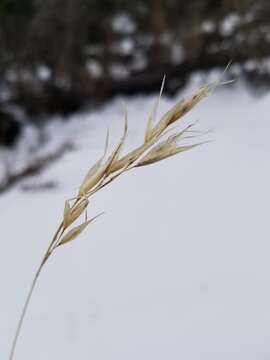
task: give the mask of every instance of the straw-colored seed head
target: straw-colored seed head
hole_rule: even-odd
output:
[[[183,136],[194,124],[189,125],[180,132],[167,137],[167,139],[163,140],[170,133],[175,130],[170,126],[189,111],[215,87],[223,83],[219,82],[200,88],[190,97],[179,102],[174,106],[156,123],[155,119],[164,83],[165,78],[162,84],[162,88],[158,99],[154,105],[147,122],[145,131],[143,144],[123,157],[119,159],[121,151],[126,141],[128,129],[127,113],[125,109],[125,124],[123,134],[118,144],[106,161],[109,138],[108,133],[106,138],[104,154],[91,168],[88,172],[80,186],[78,195],[71,200],[75,200],[72,206],[66,200],[64,211],[63,220],[57,230],[46,252],[36,275],[22,313],[12,346],[10,360],[13,359],[13,355],[26,310],[39,274],[41,270],[55,249],[60,246],[70,242],[77,238],[84,230],[97,216],[89,220],[87,218],[87,208],[89,203],[88,199],[98,191],[109,184],[126,171],[136,167],[148,165],[162,160],[181,152],[187,151],[199,145],[198,143],[184,146],[178,146],[176,142],[180,139],[185,139],[194,137],[197,133],[187,136]],[[85,222],[68,230],[71,224],[79,218],[85,211]]]
[[[130,168],[148,165],[162,160],[179,153],[187,151],[201,144],[202,143],[178,146],[177,140],[195,137],[198,135],[192,135],[186,136],[186,132],[192,132],[191,128],[195,123],[190,124],[180,131],[169,136],[165,140],[161,141],[166,135],[172,131],[171,125],[186,114],[200,101],[207,96],[214,85],[204,86],[199,89],[191,96],[186,99],[180,101],[174,106],[155,124],[156,114],[164,84],[163,80],[162,88],[159,97],[155,103],[147,121],[144,138],[144,143],[120,159],[120,154],[126,140],[128,131],[128,121],[127,112],[125,108],[124,127],[123,134],[119,142],[105,162],[108,145],[108,134],[106,139],[104,155],[91,167],[80,187],[77,198],[78,203],[75,203],[71,209],[67,201],[65,205],[63,227],[64,231],[69,226],[87,209],[88,203],[88,199],[91,195],[105,186],[121,174]],[[74,239],[82,232],[92,219],[72,229],[63,237],[59,243],[61,245]]]

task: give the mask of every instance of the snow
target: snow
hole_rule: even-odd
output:
[[[138,51],[134,53],[134,56],[131,63],[129,67],[131,71],[139,71],[145,69],[147,66],[147,62],[148,62],[146,57],[142,51]]]
[[[177,43],[173,43],[172,48],[171,60],[173,64],[179,64],[185,60],[185,52],[184,48],[181,44],[180,42],[175,42]]]
[[[44,65],[40,65],[37,70],[37,75],[40,80],[46,81],[50,79],[52,75],[52,71],[51,70],[48,66]]]
[[[122,12],[124,13],[117,14],[114,18],[112,22],[112,27],[115,32],[126,34],[133,34],[136,29],[136,25],[134,21],[130,15],[126,13]]]
[[[248,71],[254,71],[259,67],[258,60],[252,59],[249,60],[248,59],[244,65],[245,69]]]
[[[269,337],[270,329],[269,195],[270,171],[269,115],[270,95],[254,99],[240,83],[232,87],[221,87],[197,107],[184,121],[200,119],[198,126],[202,129],[215,128],[211,143],[158,164],[130,172],[92,199],[90,215],[105,210],[105,215],[94,223],[79,239],[57,251],[40,277],[19,342],[15,358],[46,360],[50,359],[143,360],[183,359],[188,360],[241,360],[266,359],[270,357]],[[1,293],[0,302],[0,359],[6,359],[21,308],[33,274],[62,214],[64,200],[73,195],[77,186],[90,166],[102,154],[107,128],[111,128],[111,144],[115,142],[121,132],[123,124],[121,103],[120,97],[98,111],[80,115],[80,121],[72,121],[55,132],[69,132],[76,148],[37,177],[36,181],[54,179],[59,186],[51,191],[28,193],[21,191],[20,185],[1,195],[0,204],[1,232],[0,272]],[[143,125],[154,98],[144,96],[125,99],[130,115],[129,145],[134,146],[142,140]],[[161,101],[161,113],[175,102],[165,97]]]
[[[95,78],[101,78],[103,73],[103,69],[101,65],[98,61],[94,60],[89,60],[86,65],[87,68],[90,74]]]
[[[7,182],[9,177],[18,175],[24,172],[29,166],[41,161],[49,156],[56,154],[68,145],[72,143],[72,139],[78,128],[77,122],[74,119],[70,121],[69,126],[65,126],[65,122],[60,118],[56,118],[46,125],[47,126],[40,127],[28,124],[23,127],[23,133],[16,145],[11,151],[3,147],[0,147],[0,189]]]
[[[216,30],[216,26],[214,22],[210,20],[204,20],[202,23],[201,28],[204,33],[212,33]]]
[[[110,67],[110,74],[112,78],[119,79],[126,79],[129,75],[129,71],[126,66],[120,63],[113,63]]]
[[[123,39],[122,39],[119,41],[114,42],[112,46],[111,47],[111,51],[117,54],[126,55],[130,55],[134,51],[135,45],[134,41],[131,37],[127,37]]]
[[[228,36],[232,35],[237,26],[240,24],[240,20],[241,20],[238,14],[234,13],[230,13],[232,14],[227,15],[223,21],[221,25],[221,29],[220,30],[222,35],[227,36]]]

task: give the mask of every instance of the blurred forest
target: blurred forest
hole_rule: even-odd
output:
[[[167,73],[166,93],[173,94],[185,84],[192,73],[196,71],[207,72],[215,68],[223,69],[231,59],[233,63],[232,71],[237,69],[237,74],[247,79],[252,79],[253,84],[268,84],[270,69],[269,57],[270,53],[270,0],[191,0],[187,1],[173,0],[31,0],[0,0],[0,144],[11,145],[19,132],[22,117],[39,123],[53,114],[67,115],[86,106],[99,104],[117,94],[132,94],[155,91],[159,89],[163,75]]]

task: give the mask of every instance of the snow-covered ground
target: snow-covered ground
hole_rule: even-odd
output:
[[[125,175],[93,199],[91,215],[105,210],[105,214],[74,242],[58,250],[42,274],[30,307],[17,348],[15,359],[116,360],[179,360],[254,360],[270,358],[270,240],[269,236],[270,172],[270,94],[255,99],[239,84],[233,88],[220,88],[186,117],[184,121],[201,119],[198,126],[202,129],[216,128],[211,136],[215,141],[161,163],[136,170]],[[75,145],[75,150],[68,153],[36,178],[27,180],[37,182],[56,181],[56,189],[36,193],[23,192],[20,184],[0,197],[1,248],[0,257],[0,359],[6,359],[19,315],[33,274],[62,214],[64,200],[72,195],[88,168],[102,154],[107,127],[111,129],[114,142],[120,133],[123,125],[120,98],[99,111],[81,116],[80,122],[72,121],[69,126],[70,138]],[[141,141],[143,124],[154,97],[137,97],[126,100],[130,118],[129,144],[134,145]],[[161,112],[167,109],[174,101],[162,98]]]

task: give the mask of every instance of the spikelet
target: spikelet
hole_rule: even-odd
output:
[[[84,182],[87,179],[91,178],[98,170],[100,168],[103,161],[106,156],[108,150],[109,138],[109,131],[107,131],[107,133],[105,143],[104,153],[102,157],[92,166],[85,177]]]
[[[82,201],[73,208],[71,209],[68,201],[65,202],[64,214],[63,223],[63,228],[65,229],[78,219],[83,212],[85,211],[89,204],[89,200],[87,198],[83,198]]]
[[[151,136],[156,137],[160,135],[166,128],[176,121],[181,118],[187,113],[195,106],[204,98],[208,95],[211,89],[211,86],[207,85],[200,88],[191,96],[189,98],[180,100],[176,105],[165,114],[154,128],[153,128]]]
[[[183,138],[185,134],[194,124],[194,123],[187,126],[181,131],[168,137],[167,139],[159,143],[155,146],[151,148],[151,149],[136,165],[136,167],[148,165],[157,162],[174,155],[181,152],[187,151],[197,146],[203,144],[201,143],[190,145],[178,146],[177,141],[181,138]]]
[[[105,175],[109,174],[114,164],[118,159],[118,157],[126,139],[128,130],[128,124],[127,115],[125,112],[124,126],[124,130],[123,135],[115,149],[105,163],[102,166],[102,162],[105,156],[96,163],[89,171],[79,189],[78,198],[85,196],[103,179]]]
[[[71,208],[69,204],[69,202],[67,199],[65,202],[63,218],[63,224],[64,228],[68,227],[70,222]]]
[[[152,164],[160,161],[177,154],[181,152],[184,152],[192,149],[204,143],[198,143],[196,144],[189,145],[183,146],[177,146],[174,144],[167,144],[167,146],[164,145],[162,148],[156,148],[156,150],[150,152],[136,164],[136,167],[144,166]]]
[[[113,170],[114,166],[117,162],[121,151],[124,145],[125,141],[127,137],[128,131],[128,117],[126,107],[124,107],[125,112],[124,121],[124,129],[122,137],[119,142],[118,146],[116,148],[113,152],[108,161],[107,173],[111,173]]]
[[[107,132],[107,136],[106,137],[104,153],[102,157],[92,166],[86,175],[79,189],[78,198],[82,197],[101,180],[104,175],[104,172],[106,168],[106,166],[102,165],[102,163],[106,155],[108,147],[109,137],[109,132]]]
[[[122,158],[115,162],[111,168],[111,172],[115,172],[122,169],[122,168],[127,166],[135,161],[139,157],[149,148],[150,144],[149,142],[140,146],[136,149],[132,151],[126,155]],[[151,145],[153,142],[152,140]]]
[[[87,226],[97,218],[103,214],[102,212],[94,217],[75,227],[70,230],[67,234],[62,237],[57,246],[60,246],[65,244],[74,240],[84,231]]]

